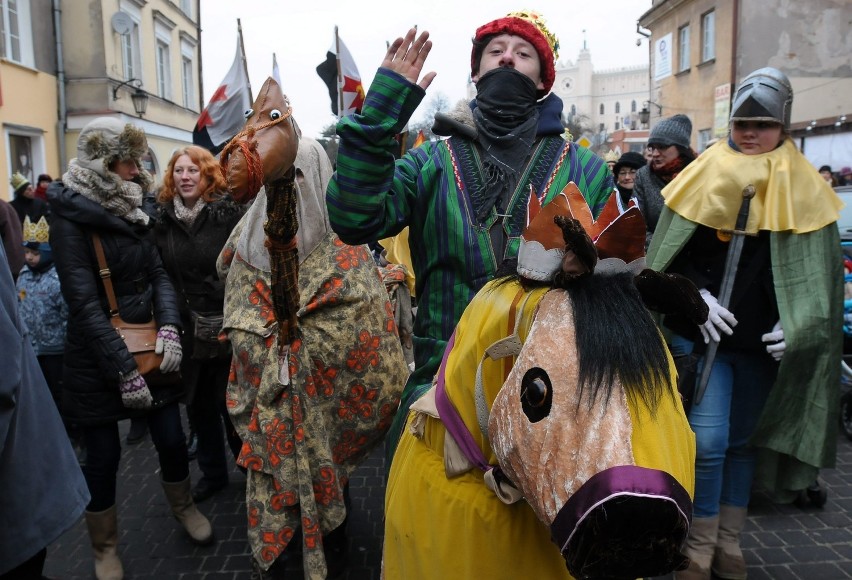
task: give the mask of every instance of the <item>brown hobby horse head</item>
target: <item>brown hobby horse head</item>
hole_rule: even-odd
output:
[[[292,107],[276,81],[270,77],[264,82],[252,107],[247,113],[247,119],[244,129],[227,144],[222,153],[220,161],[231,196],[238,202],[245,202],[254,198],[262,185],[281,180],[293,166],[297,152],[300,132],[292,116]]]
[[[493,403],[487,425],[490,444],[504,474],[515,484],[540,520],[548,526],[574,578],[626,579],[663,575],[689,564],[680,551],[693,513],[690,493],[694,456],[689,455],[691,431],[674,387],[673,366],[662,335],[647,305],[649,300],[698,324],[706,320],[707,310],[694,283],[644,268],[645,221],[635,203],[621,213],[614,193],[596,220],[576,184],[570,184],[531,219],[522,236],[518,271],[553,272],[552,289],[539,301],[533,322],[511,370]],[[682,448],[653,456],[669,437],[684,443]],[[532,195],[529,213],[532,217],[538,201]]]
[[[264,228],[267,237],[266,244],[270,257],[273,305],[279,328],[279,348],[283,352],[297,336],[297,314],[299,303],[298,280],[298,259],[296,236],[298,227],[294,162],[297,154],[300,132],[293,118],[290,103],[275,80],[270,77],[265,82],[247,116],[245,128],[227,144],[222,153],[220,163],[231,195],[237,202],[247,202],[257,196],[261,186],[265,187],[267,199],[267,218]]]

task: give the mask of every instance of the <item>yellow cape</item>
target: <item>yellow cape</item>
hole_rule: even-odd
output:
[[[810,163],[795,147],[788,138],[783,145],[770,152],[757,155],[746,155],[731,148],[726,140],[718,143],[703,153],[661,191],[666,205],[684,218],[714,229],[733,230],[742,201],[742,191],[749,183],[755,187],[756,194],[751,202],[746,231],[750,233],[766,230],[775,232],[790,231],[799,234],[818,230],[838,219],[843,203]]]

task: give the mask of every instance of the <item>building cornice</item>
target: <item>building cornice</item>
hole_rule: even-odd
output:
[[[691,2],[694,0],[664,0],[653,7],[646,12],[639,18],[638,22],[641,27],[651,30],[654,24],[679,8],[683,5]]]
[[[154,22],[160,24],[164,26],[170,30],[176,29],[177,24],[160,11],[155,9],[153,13]]]
[[[198,45],[198,40],[193,36],[182,29],[179,33],[179,39],[189,44],[194,47]]]

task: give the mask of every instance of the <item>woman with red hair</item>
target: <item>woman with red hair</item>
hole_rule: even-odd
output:
[[[167,271],[176,289],[184,331],[182,341],[185,355],[181,365],[189,417],[197,437],[197,460],[203,475],[192,491],[194,501],[201,502],[227,486],[229,468],[224,446],[223,421],[233,456],[238,454],[241,444],[225,408],[225,395],[230,363],[230,348],[228,343],[219,341],[224,300],[224,282],[218,278],[215,265],[218,254],[245,210],[226,193],[226,185],[217,161],[207,150],[197,146],[190,146],[175,151],[169,162],[158,197],[160,218],[156,227],[157,242]]]

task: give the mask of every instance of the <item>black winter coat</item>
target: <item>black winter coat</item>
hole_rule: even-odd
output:
[[[192,225],[188,226],[176,218],[173,203],[158,205],[158,218],[154,229],[158,246],[166,269],[178,295],[178,303],[185,330],[182,339],[185,360],[192,356],[194,346],[190,310],[200,313],[219,314],[223,313],[225,284],[218,276],[216,266],[218,256],[247,207],[236,203],[230,196],[226,195],[206,205],[202,209]]]
[[[146,198],[142,209],[153,218],[147,226],[129,222],[110,213],[99,204],[64,186],[61,181],[55,181],[48,187],[47,196],[51,207],[50,238],[63,296],[69,308],[64,361],[63,413],[69,420],[90,424],[113,422],[140,413],[123,407],[119,389],[120,377],[136,369],[136,363],[110,322],[108,305],[91,236],[95,230],[100,234],[121,317],[128,322],[140,323],[155,319],[159,325],[170,324],[182,328],[175,291],[164,268],[155,244],[152,227],[155,210],[153,198]],[[177,400],[184,394],[180,384],[166,387],[150,387],[155,407]]]

